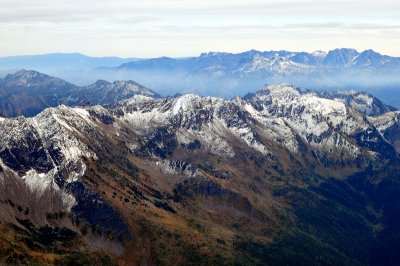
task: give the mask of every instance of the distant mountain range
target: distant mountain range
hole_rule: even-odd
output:
[[[136,58],[104,57],[92,57],[78,53],[52,53],[50,54],[36,55],[16,56],[0,57],[0,70],[27,69],[33,69],[44,72],[50,71],[71,70],[83,70],[102,66],[109,67],[116,67],[124,63],[139,60]]]
[[[253,50],[236,54],[217,52],[203,53],[198,57],[194,57],[182,59],[175,59],[166,57],[136,61],[122,64],[119,68],[134,68],[159,70],[163,70],[173,68],[181,70],[215,72],[216,68],[210,68],[210,66],[219,66],[217,70],[223,70],[225,75],[232,74],[236,72],[240,72],[244,73],[259,70],[273,70],[283,72],[295,72],[312,66],[317,67],[330,67],[363,68],[367,67],[378,68],[387,68],[400,67],[400,58],[393,57],[382,55],[372,50],[366,50],[360,53],[354,49],[344,48],[332,50],[327,53],[320,51],[312,53],[302,52],[276,51],[268,51],[264,52]]]
[[[99,104],[103,105],[116,103],[122,100],[127,99],[137,94],[154,97],[158,97],[158,94],[132,81],[116,81],[112,83],[100,80],[90,85],[80,87],[67,82],[61,79],[53,77],[34,71],[21,70],[15,73],[7,75],[4,79],[0,79],[0,117],[11,117],[20,115],[29,116],[33,116],[49,107],[55,107],[63,104],[69,106],[86,105]]]
[[[151,59],[125,63],[116,68],[107,68],[110,73],[123,73],[148,86],[167,91],[172,90],[179,84],[182,91],[198,93],[223,97],[232,97],[238,94],[243,94],[252,87],[257,87],[265,83],[274,83],[287,82],[301,87],[317,89],[339,89],[343,90],[354,89],[373,90],[397,88],[400,81],[400,58],[385,56],[368,49],[360,53],[353,49],[336,49],[326,53],[322,52],[310,53],[302,52],[272,51],[262,52],[253,50],[238,54],[222,53],[204,53],[198,57],[182,59],[164,58]],[[150,72],[160,78],[150,79]]]
[[[192,93],[229,98],[246,93],[265,84],[282,83],[290,83],[296,86],[311,89],[336,90],[349,90],[354,89],[367,91],[378,96],[383,100],[394,106],[400,107],[400,58],[380,54],[372,50],[359,52],[354,49],[343,48],[332,50],[328,52],[318,51],[313,53],[282,51],[260,51],[252,50],[236,54],[219,52],[204,53],[197,57],[179,58],[164,57],[138,60],[134,59],[108,58],[92,58],[77,54],[56,54],[31,57],[22,57],[0,58],[0,69],[18,68],[33,69],[64,79],[75,84],[84,85],[94,82],[99,79],[111,81],[120,80],[134,80],[147,87],[154,89],[162,95],[173,95],[177,93]]]

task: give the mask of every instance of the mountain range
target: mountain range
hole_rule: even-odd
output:
[[[288,84],[265,85],[257,91],[230,100],[191,94],[163,97],[144,89],[132,96],[112,104],[69,107],[64,105],[45,109],[35,117],[0,118],[0,228],[0,261],[7,264],[171,265],[399,265],[398,250],[400,246],[399,202],[400,188],[400,112],[368,94],[356,91],[340,92],[318,92],[300,89]],[[4,79],[1,83],[34,88],[49,79],[51,84],[70,84],[26,70]],[[99,91],[115,85],[98,81],[92,90]],[[19,77],[28,74],[29,82],[22,84]]]
[[[36,55],[14,56],[0,57],[0,70],[29,69],[35,69],[41,72],[67,70],[82,70],[101,66],[108,67],[115,67],[125,63],[137,60],[137,58],[104,57],[92,57],[78,53],[52,53],[50,54]]]
[[[158,94],[132,81],[115,81],[111,83],[101,80],[99,80],[92,84],[87,86],[77,86],[60,79],[53,77],[34,71],[21,70],[15,73],[7,75],[4,79],[0,79],[0,117],[11,117],[20,115],[29,116],[36,115],[48,107],[55,107],[62,104],[70,106],[98,104],[112,104],[124,99],[129,98],[137,94],[155,97],[158,97]]]
[[[243,95],[265,84],[284,83],[290,83],[298,87],[310,89],[333,90],[347,90],[352,89],[366,91],[375,95],[393,106],[400,107],[400,96],[398,84],[400,83],[400,58],[383,55],[371,50],[360,52],[349,48],[333,49],[329,52],[317,51],[312,53],[304,52],[276,51],[260,51],[252,50],[236,54],[220,52],[203,53],[197,57],[175,58],[164,57],[147,59],[95,58],[77,54],[53,54],[37,56],[26,56],[0,58],[0,69],[4,73],[13,73],[17,69],[31,69],[64,79],[70,82],[81,86],[101,80],[112,82],[118,80],[134,80],[149,88],[154,88],[160,95],[169,96],[179,93],[193,93],[205,96],[215,96],[229,99],[237,95]]]
[[[165,57],[160,58],[139,60],[122,64],[119,68],[133,68],[138,67],[142,69],[146,68],[155,69],[177,68],[181,70],[190,70],[215,72],[216,69],[209,67],[212,65],[220,65],[218,69],[224,71],[225,76],[239,70],[244,73],[259,70],[276,70],[279,72],[286,72],[300,71],[304,68],[312,66],[338,67],[355,68],[363,68],[367,67],[378,68],[382,67],[387,68],[400,67],[400,58],[382,55],[372,50],[366,50],[360,53],[357,50],[348,48],[333,49],[327,53],[319,51],[312,53],[302,52],[278,51],[268,51],[264,52],[253,50],[236,54],[217,52],[202,53],[199,57],[195,57],[180,59],[176,59]]]
[[[398,86],[400,79],[400,58],[385,56],[368,49],[360,53],[353,49],[336,49],[326,53],[322,52],[310,53],[302,52],[272,51],[262,52],[253,50],[236,54],[211,52],[202,54],[198,57],[182,59],[164,58],[149,59],[126,63],[116,68],[99,68],[107,73],[116,73],[133,79],[147,86],[159,89],[160,94],[165,94],[172,90],[174,92],[198,93],[206,95],[229,98],[246,93],[252,88],[260,87],[263,83],[279,83],[284,82],[293,84],[297,86],[312,89],[335,90],[362,89],[374,94],[379,93],[383,100],[397,106],[399,97]],[[153,80],[150,73],[156,74],[158,78]],[[179,84],[179,91],[175,91],[177,88],[175,84]]]
[[[162,97],[155,92],[133,81],[115,81],[111,83],[103,80],[99,80],[90,85],[84,86],[78,86],[65,81],[61,79],[49,76],[36,71],[28,70],[21,70],[12,74],[8,74],[4,79],[0,79],[0,117],[14,117],[19,115],[28,116],[34,116],[49,107],[56,107],[63,104],[68,106],[111,105],[118,103],[119,101],[128,99],[135,95],[141,95],[157,98]],[[384,103],[369,93],[357,91],[313,91],[320,96],[329,99],[339,100],[344,102],[349,106],[364,114],[371,115],[378,115],[390,111],[395,111],[395,108]],[[304,92],[313,92],[310,90],[304,90]]]

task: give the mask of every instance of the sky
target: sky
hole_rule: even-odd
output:
[[[186,0],[43,0],[0,0],[0,56],[39,54],[54,52],[78,52],[94,56],[147,57],[169,56],[174,57],[195,56],[208,51],[240,52],[252,49],[264,51],[269,50],[311,51],[320,50],[328,51],[335,48],[350,47],[358,50],[373,49],[383,54],[400,56],[400,0],[321,0],[317,1],[305,0],[282,0],[278,1],[264,0],[204,0],[200,1]]]

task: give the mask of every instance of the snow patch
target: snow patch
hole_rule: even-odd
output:
[[[57,171],[55,168],[47,173],[38,173],[35,169],[31,169],[24,175],[26,176],[21,177],[24,182],[29,190],[38,198],[45,196],[46,193],[55,193],[52,191],[56,191],[61,197],[64,207],[69,211],[75,205],[76,201],[74,197],[61,190],[54,180]]]
[[[332,114],[337,114],[342,116],[346,115],[346,108],[344,104],[344,103],[332,100],[316,97],[318,96],[310,96],[306,97],[305,95],[305,100],[304,102],[307,107],[325,116]]]

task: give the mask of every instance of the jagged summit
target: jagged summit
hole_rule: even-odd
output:
[[[325,65],[338,67],[343,66],[348,67],[353,65],[353,61],[359,54],[357,50],[348,48],[339,48],[341,49],[336,49],[329,51],[323,61]]]
[[[388,58],[370,49],[371,50],[366,50],[359,54],[356,59],[355,59],[353,64],[357,66],[363,67],[378,66],[384,65],[388,59]]]
[[[296,88],[292,85],[287,83],[279,83],[281,84],[266,85],[262,86],[256,93],[250,93],[245,96],[244,99],[249,99],[255,96],[262,97],[265,99],[265,95],[278,95],[277,99],[288,99],[284,97],[289,95],[297,97],[307,95],[316,96],[327,99],[338,101],[343,103],[347,106],[364,114],[372,116],[381,115],[385,113],[398,110],[394,107],[387,105],[369,93],[356,90],[342,91],[319,91],[305,90],[300,88]]]
[[[274,92],[285,91],[296,91],[296,90],[292,84],[286,83],[278,83],[280,84],[275,84],[267,85],[267,84],[263,86],[258,90],[260,91]]]

